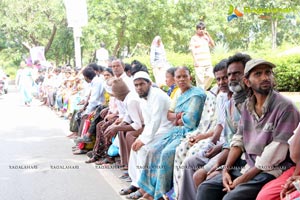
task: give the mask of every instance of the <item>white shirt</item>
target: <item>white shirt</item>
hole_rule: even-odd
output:
[[[133,83],[133,80],[129,77],[127,76],[125,72],[118,78],[121,78],[125,83],[129,89],[131,91],[135,92],[135,87]],[[118,108],[119,118],[124,118],[126,114],[126,109],[124,103],[122,101],[116,100],[117,108]]]
[[[131,92],[128,93],[123,102],[125,106],[126,113],[124,117],[123,121],[129,123],[135,131],[136,130],[141,129],[143,126],[143,120],[142,111],[141,111],[139,98],[136,92],[131,91]]]
[[[104,83],[102,79],[96,76],[95,76],[90,84],[91,89],[91,93],[88,105],[85,111],[86,114],[88,114],[92,112],[96,107],[97,106],[104,103],[105,99],[104,94]]]
[[[128,77],[125,72],[118,78],[121,78],[126,84],[130,91],[135,91],[135,88],[132,78]]]
[[[52,85],[53,83],[52,87],[57,88],[58,88],[62,85],[63,81],[63,79],[61,73],[57,75],[55,74],[53,74],[52,81]]]
[[[158,135],[163,134],[168,132],[172,127],[173,126],[171,122],[167,119],[167,115],[169,108],[170,103],[170,99],[168,95],[158,88],[151,87],[149,93],[147,97],[147,99],[143,98],[140,99],[142,112],[145,126],[143,131],[139,137],[140,140],[145,144],[147,144],[151,142],[157,134]]]
[[[97,60],[101,62],[101,61],[105,61],[109,60],[109,55],[108,51],[104,48],[101,48],[96,51],[96,56]]]
[[[117,99],[116,98],[116,102],[118,111],[118,117],[122,119],[123,119],[126,114],[126,110],[125,105],[123,102]]]
[[[225,111],[226,101],[227,103],[230,99],[228,98],[228,94],[226,93],[221,92],[217,95],[216,102],[216,106],[217,120],[217,124],[223,125],[222,126],[224,129],[226,119],[225,118]]]

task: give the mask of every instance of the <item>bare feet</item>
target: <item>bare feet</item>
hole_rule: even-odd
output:
[[[66,137],[70,138],[74,138],[77,137],[77,133],[75,132],[73,132]]]
[[[154,200],[154,199],[150,194],[146,193],[145,192],[142,198],[142,199],[147,200]]]

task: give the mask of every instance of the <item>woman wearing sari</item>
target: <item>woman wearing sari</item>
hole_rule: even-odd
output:
[[[166,72],[170,65],[168,63],[166,58],[166,54],[162,40],[160,36],[156,36],[153,40],[151,45],[150,56],[150,61],[154,77],[155,77],[155,83],[160,87],[164,85],[165,85],[165,76]]]
[[[176,147],[180,144],[181,139],[185,137],[185,134],[196,129],[200,120],[206,96],[205,92],[202,89],[191,86],[191,78],[189,70],[187,67],[178,67],[175,72],[175,80],[178,86],[181,91],[181,95],[177,98],[176,103],[175,112],[169,111],[168,118],[170,121],[174,121],[175,126],[164,136],[162,140],[150,147],[146,158],[146,162],[145,166],[140,166],[143,168],[140,180],[138,182],[139,187],[143,190],[144,194],[142,199],[161,199],[165,193],[169,191],[172,187],[173,171],[174,159]]]

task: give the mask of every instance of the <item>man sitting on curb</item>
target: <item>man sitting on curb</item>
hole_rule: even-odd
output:
[[[140,191],[136,191],[138,188],[137,180],[138,182],[141,172],[141,168],[144,168],[145,160],[149,146],[155,143],[161,139],[163,135],[169,131],[172,127],[172,123],[167,118],[168,108],[169,110],[170,99],[167,94],[158,88],[152,87],[151,80],[149,76],[146,72],[141,71],[134,74],[134,83],[137,93],[139,94],[142,112],[145,124],[144,130],[141,134],[132,145],[132,149],[130,153],[129,166],[129,175],[132,181],[130,188],[120,190],[121,195],[131,194],[126,198],[133,199],[137,199],[143,195]]]
[[[221,199],[226,200],[251,199],[255,199],[262,186],[281,174],[283,170],[288,169],[292,163],[287,159],[288,145],[288,140],[299,123],[300,115],[293,103],[285,98],[273,89],[274,83],[274,77],[272,69],[275,65],[267,61],[260,59],[253,59],[247,62],[244,73],[245,75],[244,82],[250,91],[250,95],[241,109],[241,118],[239,124],[237,133],[233,136],[228,157],[222,173],[209,180],[204,182],[198,187],[197,196],[197,200],[217,200]],[[245,154],[246,166],[242,169],[235,165],[241,156],[243,152]]]

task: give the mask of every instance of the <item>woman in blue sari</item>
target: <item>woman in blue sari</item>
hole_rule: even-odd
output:
[[[175,112],[169,111],[168,115],[168,119],[174,122],[174,126],[165,136],[162,140],[150,147],[147,154],[145,166],[143,166],[142,174],[138,183],[144,194],[142,199],[161,199],[165,193],[169,191],[172,187],[174,158],[176,148],[180,143],[181,139],[185,137],[185,134],[196,129],[200,120],[206,96],[205,92],[202,89],[191,86],[191,78],[189,70],[187,67],[178,67],[175,72],[175,81],[181,91],[181,95],[177,98],[176,103]]]

